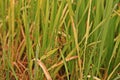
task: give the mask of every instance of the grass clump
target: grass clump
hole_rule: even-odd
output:
[[[0,80],[113,80],[120,79],[120,0],[0,0]]]

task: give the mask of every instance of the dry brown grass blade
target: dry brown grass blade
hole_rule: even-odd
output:
[[[78,35],[77,31],[75,27],[75,22],[74,24],[73,16],[70,16],[71,21],[72,25],[73,32],[74,34],[74,38],[77,51],[78,57],[78,64],[80,72],[80,80],[82,80],[82,69],[80,56],[79,50],[80,52],[79,48],[78,39]]]
[[[42,69],[47,79],[48,80],[52,80],[52,79],[48,71],[48,70],[42,61],[37,59],[37,62],[38,64]],[[35,60],[35,59],[34,58],[34,60]]]
[[[93,79],[96,80],[102,80],[100,79],[95,76],[93,76]],[[89,75],[86,77],[91,78],[91,75]]]
[[[63,65],[63,60],[61,61],[60,62],[55,64],[48,69],[48,71],[56,67],[61,65],[62,63]],[[77,59],[78,57],[79,56],[74,56],[72,57],[64,59],[66,60],[66,62],[73,60],[73,59]]]

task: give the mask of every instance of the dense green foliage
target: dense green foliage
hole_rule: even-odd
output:
[[[52,80],[113,80],[120,79],[120,0],[0,0],[0,80],[47,80],[45,79]]]

